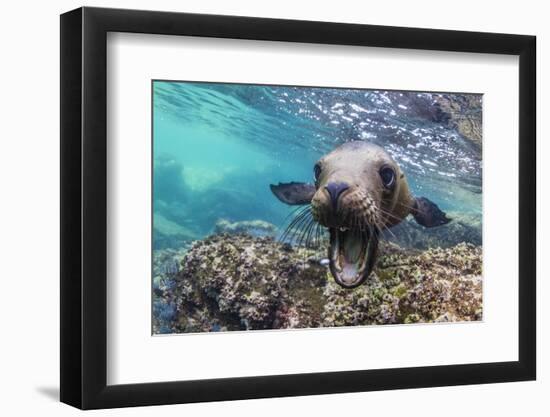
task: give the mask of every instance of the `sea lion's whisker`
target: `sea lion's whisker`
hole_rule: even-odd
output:
[[[288,225],[286,228],[286,230],[290,230],[291,229],[303,218],[308,216],[308,212],[307,210],[303,210],[297,215],[296,215]]]
[[[381,220],[377,222],[377,229],[378,227],[379,231],[383,231],[387,230],[395,239],[397,239],[395,235],[385,223]],[[384,214],[387,214],[391,216],[391,214],[387,212],[382,209],[378,209]]]
[[[317,223],[315,227],[315,233],[313,245],[315,245],[312,247],[316,248],[318,247],[320,239],[319,238],[319,224]]]
[[[315,230],[316,224],[315,220],[312,220],[308,229],[308,231],[306,241],[306,247],[311,248],[311,240],[313,236],[313,234]]]
[[[401,221],[402,219],[397,216],[396,216],[389,212],[381,208],[378,208],[379,212],[386,216],[395,220]]]
[[[315,243],[314,243],[316,248],[319,247],[319,246],[321,242],[321,227],[319,223],[317,223],[316,226],[316,230]]]
[[[289,234],[293,231],[294,231],[299,222],[303,219],[301,218],[299,219],[295,219],[292,223],[287,226],[280,238],[280,241],[284,242],[285,241],[290,237],[289,242],[287,243],[292,243],[293,237]]]
[[[322,244],[324,239],[326,239],[327,230],[323,227],[324,226],[319,225],[318,230],[319,234],[318,236],[319,240],[318,241],[318,245],[320,245]]]
[[[309,224],[308,223],[311,219],[311,217],[306,214],[307,215],[303,215],[300,219],[295,225],[293,229],[294,233],[293,239],[295,243],[297,239],[297,236],[300,236],[305,225]]]
[[[302,212],[310,209],[311,207],[311,205],[307,205],[305,206],[300,206],[291,210],[286,216],[284,220],[285,223],[291,216],[292,216],[299,212]]]
[[[293,211],[290,215],[294,214],[296,218],[302,215],[303,215],[311,210],[311,206],[310,205],[306,205],[308,206],[301,207]]]
[[[405,203],[398,202],[399,205],[406,208],[410,210],[415,210],[415,207],[408,204],[403,204]]]
[[[281,236],[281,240],[285,240],[282,238],[285,237],[298,223],[312,213],[309,210],[303,209],[292,221],[285,229],[285,230],[282,237]]]
[[[324,236],[325,236],[325,228],[320,224],[316,222],[315,229],[315,236],[314,247],[317,248],[322,244]]]
[[[311,247],[309,245],[311,237],[311,233],[314,227],[315,223],[315,222],[312,218],[309,223],[306,227],[305,236],[305,247],[307,248]]]
[[[300,226],[296,232],[295,237],[296,237],[295,242],[297,246],[301,246],[301,243],[303,238],[304,232],[306,228],[310,221],[309,219],[306,219],[302,222],[301,222]]]
[[[377,210],[381,213],[382,213],[396,219],[401,219],[401,218],[386,210],[382,208],[378,208]]]
[[[279,240],[282,242],[284,242],[289,233],[293,228],[296,221],[297,220],[293,220],[289,225],[287,225],[280,237]]]
[[[299,223],[292,227],[289,227],[281,238],[281,241],[286,242],[290,244],[295,243],[296,239],[297,241],[297,236],[299,232],[301,223]]]
[[[300,230],[298,243],[298,246],[302,246],[302,243],[306,237],[308,229],[312,223],[313,220],[312,219],[308,219],[302,226]]]
[[[312,214],[308,211],[304,211],[295,217],[291,223],[291,224],[295,224],[299,222],[303,219],[308,217]]]
[[[385,225],[382,225],[383,228],[382,231],[386,230],[388,232],[393,236],[393,238],[397,240],[397,238],[393,232]]]
[[[308,248],[312,248],[312,244],[311,246],[313,236],[315,229],[315,221],[312,221],[307,235],[306,242],[306,247]]]
[[[289,225],[290,226],[301,218],[305,215],[306,215],[306,211],[303,211],[301,212],[293,218]]]
[[[315,227],[316,223],[312,218],[307,228],[307,232],[306,236],[305,245],[307,248],[310,248],[311,235]]]

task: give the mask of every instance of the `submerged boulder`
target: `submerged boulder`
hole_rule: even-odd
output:
[[[383,244],[377,267],[366,283],[354,290],[343,289],[335,283],[324,262],[326,247],[315,250],[295,247],[277,242],[268,237],[255,238],[248,235],[215,235],[194,243],[187,253],[174,279],[174,288],[164,292],[164,298],[176,306],[170,325],[171,332],[200,332],[209,331],[320,327],[448,321],[469,321],[481,319],[482,312],[481,247],[463,243],[447,249],[436,248],[422,252],[402,249],[393,243]],[[165,309],[172,312],[171,305]]]
[[[179,272],[186,253],[189,248],[190,244],[186,244],[178,248],[155,249],[153,252],[153,266],[152,270],[153,274],[152,292],[153,312],[153,331],[155,334],[164,333],[172,333],[172,324],[176,317],[176,308],[175,297],[176,279]]]
[[[264,236],[275,236],[277,232],[277,227],[271,223],[263,220],[255,220],[231,222],[225,219],[221,219],[216,222],[214,232],[217,234],[224,234],[224,233],[233,235],[238,234],[246,234],[259,237]]]
[[[169,220],[159,213],[154,213],[153,222],[153,236],[154,248],[155,250],[169,248],[178,248],[188,243],[197,238],[197,234],[193,231],[173,221]]]
[[[385,233],[385,237],[391,242],[396,244],[403,248],[420,249],[438,248],[436,247],[449,248],[455,246],[463,242],[468,242],[480,247],[482,243],[482,227],[480,215],[468,214],[456,212],[448,212],[447,215],[453,220],[449,223],[439,227],[429,228],[420,225],[410,216],[397,225],[391,228],[390,231]]]
[[[443,94],[435,96],[436,104],[443,114],[447,115],[446,124],[457,131],[464,137],[470,140],[481,148],[482,142],[482,100],[481,95],[477,94],[451,95]]]

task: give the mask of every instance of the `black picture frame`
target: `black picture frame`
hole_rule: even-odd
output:
[[[61,363],[61,401],[79,408],[88,409],[336,393],[533,380],[536,376],[536,136],[536,38],[532,36],[394,27],[226,16],[95,8],[84,7],[61,15]],[[515,55],[519,57],[519,294],[519,361],[504,362],[265,376],[107,386],[107,304],[106,246],[107,242],[107,180],[106,41],[108,32],[121,32],[329,44]]]

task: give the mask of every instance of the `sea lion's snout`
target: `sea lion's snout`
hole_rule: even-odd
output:
[[[329,182],[324,188],[329,194],[333,211],[335,212],[337,211],[338,201],[340,195],[349,189],[349,185],[345,182]]]
[[[355,186],[346,181],[339,179],[332,180],[328,180],[318,185],[318,187],[312,199],[311,204],[313,217],[318,223],[327,228],[334,227],[351,227],[353,222],[352,218],[360,205],[357,201],[357,190]]]

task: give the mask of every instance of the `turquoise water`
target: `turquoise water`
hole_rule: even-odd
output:
[[[464,135],[457,127],[457,122],[469,117],[480,117],[482,96],[385,91],[154,81],[153,113],[154,187],[154,245],[156,249],[172,247],[213,233],[217,222],[223,219],[231,222],[261,220],[271,223],[282,231],[291,208],[281,203],[270,193],[269,184],[289,181],[312,182],[314,164],[317,159],[343,142],[354,140],[371,141],[385,148],[406,172],[414,195],[427,197],[438,204],[443,211],[463,213],[479,220],[477,227],[481,227],[482,150],[480,142]],[[440,105],[441,101],[453,104],[448,108]]]

